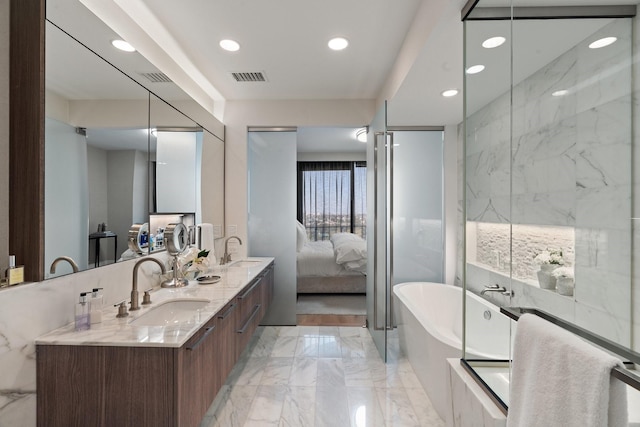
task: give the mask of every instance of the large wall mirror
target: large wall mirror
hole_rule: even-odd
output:
[[[186,106],[191,111],[201,109],[193,100],[137,52],[128,53],[115,50],[109,43],[118,36],[80,3],[67,0],[48,0],[45,35],[46,51],[45,111],[44,279],[72,272],[71,266],[61,263],[52,274],[48,268],[56,257],[69,256],[75,260],[79,270],[94,268],[134,257],[127,245],[128,232],[132,225],[149,223],[149,233],[154,234],[177,217],[188,225],[210,223],[220,230],[224,230],[224,156],[223,127],[198,124],[181,110]],[[152,249],[148,245],[143,255]]]

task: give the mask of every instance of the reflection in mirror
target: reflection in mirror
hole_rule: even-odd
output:
[[[166,230],[166,245],[167,251],[173,258],[172,264],[173,266],[173,271],[172,278],[162,282],[161,287],[168,288],[182,287],[188,285],[188,280],[183,277],[178,277],[178,256],[186,250],[189,244],[188,231],[186,226],[182,223],[172,223],[167,225]]]
[[[131,224],[146,222],[148,209],[146,204],[148,125],[147,110],[148,92],[79,44],[47,21],[47,51],[45,145],[45,267],[49,266],[54,258],[68,255],[76,261],[80,270],[115,262],[127,248],[126,237]],[[72,268],[62,264],[56,271],[56,275],[70,273]],[[83,73],[69,72],[69,64],[73,65]],[[45,270],[45,277],[51,277],[50,270]]]
[[[188,227],[191,242],[196,244],[196,236],[202,235],[194,229],[202,224],[210,224],[213,234],[207,242],[197,242],[203,249],[214,250],[214,239],[223,237],[224,219],[224,142],[167,103],[152,95],[150,103],[150,125],[153,130],[149,147],[151,183],[149,205],[151,209],[150,225],[151,233],[162,235],[169,223],[183,223]],[[159,249],[164,249],[159,245],[155,245]]]
[[[224,126],[198,105],[185,93],[138,53],[124,53],[111,48],[110,41],[118,36],[82,5],[71,0],[53,0],[47,2],[46,47],[45,205],[45,278],[52,277],[48,267],[57,256],[69,256],[76,260],[81,271],[141,255],[128,247],[128,232],[133,224],[149,223],[148,240],[142,244],[143,255],[151,248],[163,251],[163,234],[165,226],[173,221],[192,227],[201,222],[212,223],[220,238],[224,224],[224,142],[202,127],[208,127],[220,135],[224,135]],[[183,171],[194,175],[191,207],[159,207],[154,204],[155,176],[150,174],[149,161],[155,161],[156,134],[150,128],[168,131],[180,128],[196,134],[197,143],[194,164]],[[197,124],[171,105],[195,115],[204,125]],[[69,274],[72,268],[61,264],[54,275]],[[200,173],[200,164],[206,165],[206,170]],[[162,97],[153,96],[145,87]],[[169,215],[155,215],[161,210]],[[199,184],[206,181],[205,189]]]

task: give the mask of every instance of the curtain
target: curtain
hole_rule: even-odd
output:
[[[328,240],[332,234],[339,232],[355,232],[364,237],[366,221],[366,162],[298,162],[298,220],[305,226],[309,240]]]

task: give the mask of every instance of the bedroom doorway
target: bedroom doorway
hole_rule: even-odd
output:
[[[397,352],[399,346],[394,308],[393,287],[397,284],[414,281],[444,283],[444,202],[443,198],[444,170],[444,128],[429,126],[388,126],[387,121],[387,104],[385,103],[372,122],[367,150],[369,202],[368,237],[369,267],[367,271],[367,320],[368,328],[381,357],[385,361]]]
[[[366,322],[366,193],[366,144],[358,140],[358,135],[365,127],[299,127],[297,134],[297,195],[296,199],[297,239],[297,304],[296,309],[298,326],[363,326]]]

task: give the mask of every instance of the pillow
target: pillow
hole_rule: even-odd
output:
[[[330,240],[333,242],[334,246],[344,244],[342,243],[348,242],[359,241],[363,241],[365,240],[361,237],[355,234],[351,233],[335,233],[331,235]]]
[[[366,268],[367,262],[366,258],[358,261],[352,261],[346,262],[342,264],[347,270],[359,272],[365,274],[366,274]]]
[[[357,235],[350,233],[336,233],[330,237],[332,242],[333,242],[336,259],[336,264],[343,264],[349,262],[358,262],[364,260],[366,261],[367,255],[366,241]]]
[[[303,224],[302,224],[298,221],[296,221],[296,228],[297,248],[297,252],[300,252],[305,245],[307,241],[307,238],[306,229]]]

